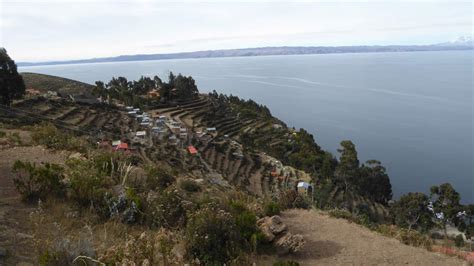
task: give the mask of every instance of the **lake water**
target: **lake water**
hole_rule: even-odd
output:
[[[451,51],[447,52],[421,52],[309,55],[195,59],[88,64],[24,67],[19,70],[61,76],[93,84],[97,80],[108,81],[114,76],[123,76],[129,79],[137,79],[142,75],[151,76],[158,74],[162,79],[166,79],[169,71],[194,76],[201,92],[215,91],[253,99],[268,106],[274,115],[291,126],[304,128],[312,132],[319,145],[335,154],[341,140],[350,139],[356,144],[360,160],[378,159],[387,167],[393,187],[395,197],[407,192],[416,191],[428,192],[430,186],[449,181],[461,194],[463,203],[474,203],[473,144],[473,51]]]

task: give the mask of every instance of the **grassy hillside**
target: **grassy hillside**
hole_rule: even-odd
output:
[[[65,78],[54,76],[42,74],[34,73],[21,73],[22,76],[28,89],[36,89],[43,92],[50,91],[56,91],[63,94],[75,94],[87,92],[91,92],[94,86],[89,84]]]

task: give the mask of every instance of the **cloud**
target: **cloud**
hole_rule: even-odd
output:
[[[402,1],[389,1],[385,0],[368,2],[350,1],[283,2],[277,1],[207,3],[192,1],[177,2],[149,1],[90,1],[86,0],[62,1],[15,1],[3,0],[0,21],[0,45],[5,46],[17,61],[27,61],[73,59],[143,53],[159,53],[264,46],[297,45],[311,46],[316,45],[405,44],[409,43],[420,44],[450,40],[461,34],[469,33],[472,29],[472,4],[468,2],[447,3],[443,1],[410,3]]]

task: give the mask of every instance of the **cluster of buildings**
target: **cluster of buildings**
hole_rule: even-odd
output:
[[[134,141],[141,143],[151,138],[160,141],[167,141],[171,145],[183,145],[188,142],[192,133],[184,124],[160,113],[155,111],[149,113],[143,112],[138,108],[135,108],[131,106],[127,106],[126,109],[128,115],[136,119],[142,130],[135,132]]]

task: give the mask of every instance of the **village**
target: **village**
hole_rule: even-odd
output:
[[[131,106],[123,106],[121,111],[126,113],[129,118],[134,120],[139,126],[137,130],[129,132],[121,138],[109,140],[101,140],[98,144],[101,148],[110,150],[116,152],[121,152],[127,154],[138,154],[137,147],[151,147],[163,145],[169,145],[176,148],[188,156],[197,158],[206,167],[212,183],[228,186],[228,181],[219,172],[214,170],[200,155],[200,151],[211,142],[223,145],[228,145],[231,151],[231,157],[235,159],[244,159],[244,147],[234,139],[226,135],[219,135],[217,127],[195,127],[194,122],[187,120],[183,121],[179,117],[173,117],[171,112],[165,110],[156,110],[144,111],[139,108]],[[275,188],[268,188],[272,191],[277,191],[283,188],[293,188],[300,193],[306,195],[312,195],[313,186],[311,183],[311,176],[304,172],[296,169],[292,167],[283,165],[280,161],[264,153],[260,153],[259,155],[265,167],[261,174],[266,184],[274,184]],[[274,125],[275,128],[281,125]],[[194,146],[199,143],[199,147]]]

